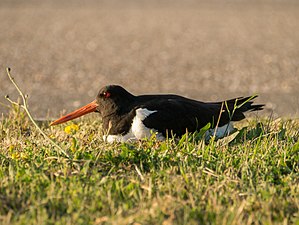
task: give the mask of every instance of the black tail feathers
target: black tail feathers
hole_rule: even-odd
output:
[[[224,105],[226,101],[229,108],[229,110],[233,110],[235,106],[237,108],[235,109],[242,112],[251,111],[258,111],[263,109],[264,105],[265,104],[256,104],[254,105],[252,100],[258,97],[256,94],[255,96],[245,97],[241,97],[225,101],[224,103]]]
[[[264,104],[255,104],[252,100],[259,96],[256,95],[255,96],[245,97],[241,97],[228,100],[227,100],[223,102],[218,102],[219,106],[221,103],[222,111],[220,120],[220,124],[225,124],[229,122],[230,121],[239,121],[245,118],[245,117],[244,113],[247,112],[263,110]]]

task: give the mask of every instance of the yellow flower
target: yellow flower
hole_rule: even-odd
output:
[[[16,153],[12,153],[11,156],[12,159],[17,160],[20,158],[20,155],[17,151]]]
[[[78,131],[79,127],[79,126],[75,124],[71,124],[71,125],[65,127],[64,131],[66,132],[64,133],[70,134],[74,134]]]
[[[15,149],[15,145],[10,145],[9,148],[10,153],[11,152]]]

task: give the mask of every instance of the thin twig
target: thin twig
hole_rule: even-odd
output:
[[[10,80],[17,90],[22,99],[23,103],[24,104],[20,104],[11,100],[7,94],[5,97],[11,104],[13,104],[19,106],[24,109],[29,118],[36,128],[44,137],[47,140],[51,143],[58,149],[60,153],[64,154],[67,158],[70,158],[70,156],[57,144],[42,131],[42,130],[37,124],[33,118],[28,108],[27,101],[28,96],[24,95],[17,84],[16,83],[10,73],[10,68],[6,68],[6,71],[8,76]]]

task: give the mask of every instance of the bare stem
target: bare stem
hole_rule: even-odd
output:
[[[220,121],[223,111],[224,112],[223,108],[224,106],[224,102],[222,102],[220,110],[219,115],[216,126],[215,125],[215,130],[213,135],[214,141],[216,136],[217,131]]]
[[[10,73],[10,68],[6,68],[6,71],[8,76],[10,80],[13,84],[19,93],[20,97],[21,96],[23,103],[24,104],[20,104],[11,100],[8,95],[4,97],[12,104],[17,105],[22,107],[28,116],[31,121],[39,132],[43,135],[46,140],[47,140],[52,144],[58,149],[60,153],[64,154],[67,158],[70,158],[70,156],[57,144],[42,131],[42,130],[37,124],[33,118],[28,108],[27,101],[27,96],[23,94],[19,87],[14,80]]]

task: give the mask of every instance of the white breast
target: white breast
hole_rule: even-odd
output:
[[[135,136],[137,139],[150,138],[153,134],[157,134],[156,135],[157,140],[163,140],[165,139],[162,134],[157,132],[157,130],[148,128],[145,126],[143,122],[145,118],[154,113],[158,111],[152,111],[145,108],[140,108],[136,110],[136,115],[133,120],[132,127],[132,132]]]
[[[158,111],[152,111],[145,108],[140,108],[136,110],[136,115],[133,119],[132,123],[131,128],[127,134],[123,135],[104,135],[103,138],[106,141],[110,143],[115,142],[121,142],[134,141],[146,138],[150,138],[153,134],[156,134],[156,139],[161,141],[165,139],[162,134],[157,132],[155,129],[150,129],[146,127],[143,123],[143,120],[150,115]]]

